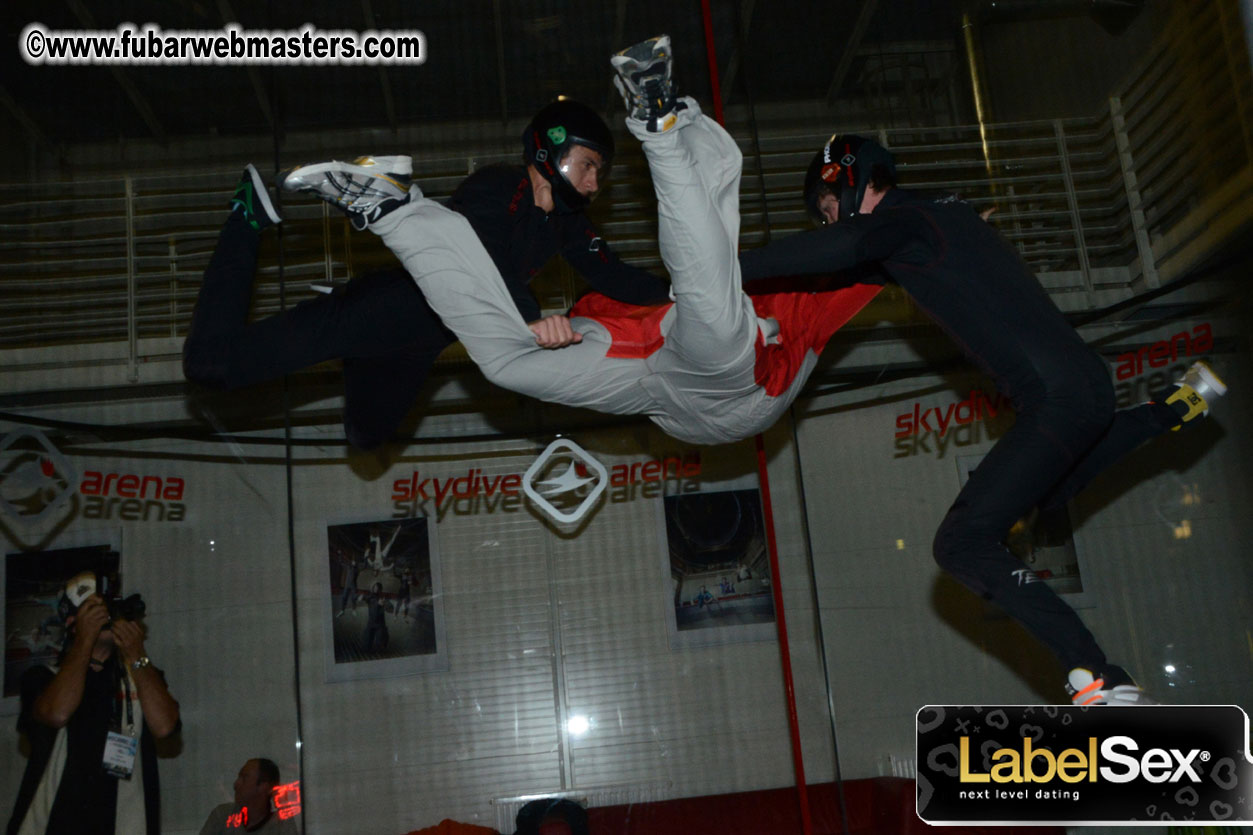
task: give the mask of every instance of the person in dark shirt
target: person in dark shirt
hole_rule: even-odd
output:
[[[299,830],[295,820],[283,817],[274,807],[275,792],[281,787],[280,771],[276,763],[266,758],[254,758],[246,761],[239,771],[233,785],[233,801],[220,804],[211,811],[200,830],[199,835],[242,835],[246,833],[259,833],[263,835],[297,835]]]
[[[261,230],[282,222],[255,167],[248,165],[232,199],[232,208],[206,272],[183,351],[184,374],[189,380],[222,390],[238,389],[332,359],[343,360],[345,387],[344,427],[348,441],[358,448],[373,449],[390,439],[413,403],[439,353],[457,339],[433,313],[403,268],[376,272],[354,279],[332,293],[307,300],[280,314],[247,322]],[[596,176],[613,155],[613,137],[601,119],[587,107],[567,100],[545,107],[531,122],[524,137],[526,164],[485,166],[462,182],[449,201],[449,207],[465,217],[507,286],[521,316],[542,348],[558,348],[577,339],[563,315],[543,317],[528,284],[551,257],[560,254],[598,291],[626,303],[651,304],[668,298],[668,284],[661,278],[620,261],[583,212],[600,185],[597,176],[575,188],[547,154],[536,154],[531,140],[577,119],[587,137],[571,140],[583,151],[591,150]]]
[[[368,554],[359,558],[356,553],[350,550],[342,550],[339,555],[339,561],[346,566],[346,577],[340,598],[340,609],[335,617],[339,617],[343,615],[351,602],[354,612],[359,595],[358,582],[361,568],[368,563]]]
[[[1002,544],[1011,527],[1038,507],[1043,513],[1061,507],[1100,471],[1141,443],[1207,413],[1210,402],[1226,388],[1203,361],[1192,365],[1169,398],[1118,411],[1107,365],[1071,327],[1011,245],[967,204],[950,196],[929,196],[895,188],[893,158],[875,142],[851,135],[832,137],[813,159],[806,176],[804,196],[809,212],[826,224],[740,255],[744,282],[769,277],[840,273],[860,265],[875,264],[915,300],[1013,404],[1017,420],[971,475],[939,527],[932,550],[939,565],[977,593],[999,605],[1056,653],[1069,673],[1067,687],[1075,704],[1142,704],[1150,701],[1125,670],[1111,663],[1076,613]]]
[[[30,742],[30,757],[7,829],[8,835],[112,835],[116,832],[156,835],[160,829],[157,758],[154,740],[174,733],[180,725],[178,702],[170,695],[162,672],[152,665],[145,651],[143,625],[120,617],[111,620],[105,601],[96,593],[96,575],[86,571],[68,581],[58,606],[65,616],[69,639],[56,667],[32,666],[22,677],[18,729]]]

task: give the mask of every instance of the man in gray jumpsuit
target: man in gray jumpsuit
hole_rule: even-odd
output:
[[[791,307],[775,318],[760,318],[753,302],[742,290],[737,255],[741,154],[733,139],[690,98],[676,100],[669,90],[669,38],[662,36],[622,52],[612,59],[630,112],[626,127],[640,140],[649,163],[658,203],[660,252],[670,274],[674,303],[660,320],[661,347],[647,356],[624,356],[615,348],[610,329],[599,318],[575,317],[570,322],[581,339],[557,350],[544,350],[523,321],[493,263],[464,218],[422,195],[415,185],[406,191],[382,171],[373,177],[347,163],[331,162],[295,169],[284,178],[284,189],[314,192],[378,234],[414,278],[432,308],[493,384],[550,402],[619,414],[643,414],[678,440],[708,444],[735,441],[767,429],[784,413],[799,393],[829,335],[877,292],[877,288],[849,287],[839,313],[820,334],[800,332],[813,311]],[[665,66],[665,78],[631,79],[633,73]],[[787,341],[792,354],[786,361],[765,349]],[[787,365],[768,385],[762,384],[772,363]],[[663,90],[644,89],[661,81]]]

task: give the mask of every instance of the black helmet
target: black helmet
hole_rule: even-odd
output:
[[[587,835],[589,830],[588,815],[585,809],[577,803],[566,799],[549,797],[530,801],[518,811],[515,823],[515,835],[538,835],[545,822],[565,822],[573,835]]]
[[[582,145],[600,154],[606,166],[611,162],[614,152],[614,140],[608,127],[596,112],[581,103],[567,99],[560,99],[539,110],[523,134],[526,162],[533,165],[552,186],[555,207],[560,211],[571,212],[583,209],[591,201],[575,189],[561,171],[561,162],[574,145]]]
[[[856,135],[833,135],[812,160],[806,173],[803,196],[807,210],[816,220],[823,220],[817,206],[823,193],[832,193],[839,201],[839,219],[845,219],[857,214],[863,198],[876,168],[886,169],[879,172],[894,180],[895,162],[892,154],[875,141]]]

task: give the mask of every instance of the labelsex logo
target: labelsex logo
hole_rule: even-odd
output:
[[[1253,760],[1248,751],[1248,718],[1237,705],[1189,706],[1143,705],[1127,709],[1022,705],[950,706],[926,706],[918,712],[917,809],[920,817],[929,824],[1049,822],[1071,826],[1112,822],[1188,821],[1193,824],[1253,820]]]
[[[1089,737],[1086,751],[1075,746],[1055,754],[1046,748],[1034,748],[1030,737],[1023,739],[1021,753],[1013,748],[1001,748],[992,755],[992,760],[998,763],[988,772],[973,771],[970,764],[969,737],[960,737],[961,783],[1048,783],[1055,777],[1066,783],[1093,782],[1103,779],[1116,783],[1129,783],[1141,777],[1150,783],[1177,782],[1185,779],[1198,784],[1202,779],[1193,763],[1198,760],[1209,761],[1209,753],[1196,748],[1185,752],[1175,748],[1150,748],[1138,757],[1129,756],[1128,752],[1139,752],[1139,746],[1135,739],[1125,735],[1115,735],[1098,743],[1098,737]],[[1101,765],[1102,759],[1110,761],[1115,765]]]

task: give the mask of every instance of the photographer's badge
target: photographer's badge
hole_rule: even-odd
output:
[[[104,749],[103,766],[108,775],[121,779],[130,779],[133,773],[137,754],[138,740],[136,736],[109,731]]]

